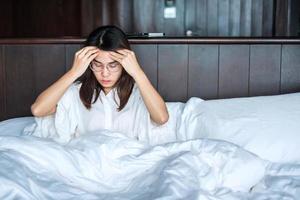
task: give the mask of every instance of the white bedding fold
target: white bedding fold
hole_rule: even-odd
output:
[[[17,196],[23,199],[58,199],[69,199],[70,197],[86,199],[107,199],[153,199],[161,197],[169,197],[173,199],[202,196],[216,196],[225,188],[230,188],[230,190],[246,192],[264,177],[266,162],[258,158],[254,155],[232,144],[215,140],[195,140],[173,143],[152,147],[126,137],[121,134],[107,131],[102,132],[86,134],[72,141],[68,145],[63,145],[50,140],[29,136],[21,136],[17,137],[9,136],[0,137],[0,161],[1,165],[0,174],[0,194],[8,196],[12,191]]]
[[[180,103],[168,104],[170,119],[167,125],[153,129],[150,133],[144,131],[143,139],[148,137],[149,141],[138,141],[125,136],[121,133],[104,130],[89,132],[73,139],[69,142],[59,135],[44,134],[37,129],[32,133],[30,128],[35,127],[34,118],[30,117],[7,120],[0,123],[0,199],[31,199],[55,199],[81,199],[85,200],[94,199],[104,199],[115,200],[128,199],[132,200],[168,199],[233,200],[237,199],[242,200],[281,200],[285,199],[300,200],[300,163],[273,163],[262,159],[241,147],[225,141],[213,139],[198,139],[203,133],[199,119],[206,120],[200,108],[204,108],[203,101],[197,98],[192,98],[184,105]],[[210,127],[218,126],[218,134],[222,137],[222,126],[215,121],[209,119],[205,124]],[[47,129],[47,133],[55,128],[50,120],[42,121]],[[208,109],[206,117],[215,113]],[[27,131],[22,132],[25,126]],[[30,135],[21,135],[25,133]],[[64,141],[59,143],[55,141]]]

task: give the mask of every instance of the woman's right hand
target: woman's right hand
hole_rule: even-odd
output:
[[[97,57],[99,50],[100,49],[94,46],[88,46],[81,49],[75,53],[73,64],[71,70],[75,75],[77,79],[79,77],[86,71],[91,61],[96,57]]]
[[[39,95],[31,107],[31,111],[34,116],[39,117],[47,116],[56,112],[56,107],[58,102],[69,87],[74,81],[84,73],[92,60],[97,56],[100,51],[97,47],[93,46],[88,46],[81,49],[77,52],[75,54],[73,65],[69,72],[64,74],[62,77],[50,86]]]

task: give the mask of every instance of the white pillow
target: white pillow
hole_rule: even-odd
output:
[[[194,98],[190,99],[185,106],[182,117],[182,123],[178,133],[178,139],[207,138],[211,138],[225,140],[237,144],[267,160],[275,162],[300,162],[300,153],[299,149],[300,143],[300,93],[270,96],[250,97],[218,100],[198,101]]]

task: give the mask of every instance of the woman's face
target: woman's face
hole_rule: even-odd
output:
[[[106,51],[100,50],[97,57],[91,62],[91,68],[97,80],[101,85],[103,89],[106,94],[113,88],[121,76],[123,68],[122,67],[119,63],[111,58],[109,54],[109,51]]]

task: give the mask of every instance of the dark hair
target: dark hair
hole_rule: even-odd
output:
[[[119,28],[110,24],[109,26],[102,26],[97,28],[90,33],[85,42],[84,46],[95,46],[102,50],[107,51],[114,51],[118,49],[131,49],[125,33]],[[103,89],[101,85],[97,80],[94,74],[89,67],[85,72],[77,81],[82,84],[79,92],[80,94],[80,98],[82,102],[87,109],[91,109],[91,104],[95,103],[99,96],[101,91]],[[122,69],[121,77],[119,79],[116,83],[115,87],[117,87],[117,93],[120,99],[120,104],[118,110],[120,111],[124,108],[127,103],[132,91],[134,84],[134,79],[125,71],[127,70]]]

